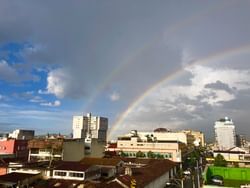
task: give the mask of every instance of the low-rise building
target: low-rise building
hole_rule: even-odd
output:
[[[94,165],[100,167],[101,171],[101,176],[104,178],[109,178],[115,176],[117,174],[121,173],[122,170],[124,166],[124,163],[122,159],[118,158],[90,158],[86,157],[81,160],[81,163],[89,165]]]
[[[165,187],[167,182],[170,182],[172,178],[174,178],[178,164],[169,160],[165,159],[146,159],[126,158],[121,158],[125,163],[125,170],[124,174],[121,174],[112,180],[100,184],[99,187],[108,187],[125,188],[136,187],[153,188],[157,187],[158,188],[163,188]]]
[[[41,161],[58,160],[62,160],[63,144],[63,140],[61,139],[33,139],[28,142],[29,156],[28,161]]]
[[[0,139],[0,158],[9,157],[28,157],[28,141],[26,140],[7,139],[6,139],[2,139],[1,141]]]
[[[135,132],[135,134],[118,137],[117,144],[117,151],[121,153],[119,154],[122,156],[131,157],[152,158],[163,158],[171,160],[177,162],[182,162],[182,158],[187,152],[187,145],[184,143],[179,141],[178,138],[171,138],[174,140],[169,140],[169,138],[163,139],[166,137],[153,134],[148,136],[141,136]],[[183,134],[185,137],[185,133],[180,133]]]
[[[242,166],[246,167],[247,165],[249,168],[250,164],[250,153],[243,149],[238,147],[235,147],[228,150],[214,150],[213,152],[214,158],[219,154],[223,156],[226,161],[227,161],[229,165],[232,164],[232,165],[237,164],[238,166]]]
[[[84,140],[82,139],[33,139],[28,142],[29,153],[29,157],[28,160],[31,161],[47,161],[58,160],[73,161],[77,161],[83,158],[85,154]]]
[[[100,168],[96,166],[92,165],[89,165],[78,162],[73,162],[63,161],[53,169],[53,173],[52,178],[54,179],[58,179],[77,180],[81,181],[86,180],[96,179],[100,178],[101,174]]]
[[[78,161],[84,157],[86,156],[89,157],[103,157],[104,155],[106,142],[96,139],[92,139],[90,143],[86,144],[84,139],[63,139],[59,138],[61,139],[36,139],[30,140],[28,143],[29,155],[29,161],[42,161],[55,160],[74,161]]]

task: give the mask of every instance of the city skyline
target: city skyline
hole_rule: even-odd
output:
[[[250,1],[230,1],[210,2],[190,1],[186,2],[154,1],[107,1],[103,2],[93,1],[74,2],[62,1],[26,1],[22,2],[2,0],[0,6],[0,131],[11,131],[18,128],[33,129],[39,134],[50,132],[68,134],[72,132],[72,119],[74,115],[82,115],[89,112],[109,119],[109,139],[134,129],[141,130],[151,130],[162,127],[174,130],[191,129],[203,131],[208,139],[214,138],[213,126],[215,121],[223,117],[228,116],[234,120],[236,132],[248,136],[250,132],[248,115],[250,110],[248,103],[250,99],[250,65],[249,61],[250,53],[250,24],[248,20],[250,13]]]

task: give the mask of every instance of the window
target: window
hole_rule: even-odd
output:
[[[69,174],[70,177],[78,177],[82,178],[83,177],[83,173],[79,173],[71,172]]]
[[[66,176],[66,172],[60,171],[55,171],[54,175],[57,176]]]

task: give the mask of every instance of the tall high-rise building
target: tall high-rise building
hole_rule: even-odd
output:
[[[224,118],[216,121],[214,126],[215,130],[215,138],[217,146],[219,150],[227,150],[231,148],[236,146],[236,145],[235,127],[233,121],[227,117]]]
[[[73,138],[84,138],[86,139],[88,137],[97,139],[101,141],[106,141],[108,125],[108,118],[96,116],[92,116],[91,113],[89,113],[85,116],[73,116]]]

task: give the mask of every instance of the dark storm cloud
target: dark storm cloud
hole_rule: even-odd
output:
[[[22,55],[28,63],[38,66],[44,65],[62,68],[67,76],[71,81],[63,85],[65,93],[63,97],[77,98],[88,95],[95,90],[98,85],[115,69],[128,61],[132,61],[131,66],[119,74],[117,80],[121,79],[121,84],[128,88],[138,88],[138,86],[130,85],[130,83],[136,83],[142,86],[141,90],[145,89],[144,83],[151,82],[152,84],[164,74],[168,68],[173,69],[182,62],[173,60],[173,50],[169,51],[161,42],[161,38],[168,22],[172,24],[175,23],[170,20],[163,19],[164,14],[171,14],[174,12],[165,13],[165,8],[159,7],[157,2],[154,6],[147,2],[144,3],[144,8],[139,8],[140,3],[119,3],[114,1],[105,3],[92,1],[76,2],[60,1],[60,7],[57,2],[45,1],[44,3],[31,1],[27,4],[16,1],[13,2],[3,1],[0,15],[2,19],[0,19],[1,28],[0,37],[5,40],[0,40],[2,44],[12,41],[31,43],[32,48],[23,51]],[[126,80],[128,73],[134,81]],[[177,59],[180,55],[181,54],[177,54]]]
[[[217,81],[214,83],[207,84],[206,83],[205,88],[209,88],[217,90],[224,90],[228,92],[229,93],[233,93],[233,91],[229,86],[229,85],[222,82],[218,80],[219,81]]]

